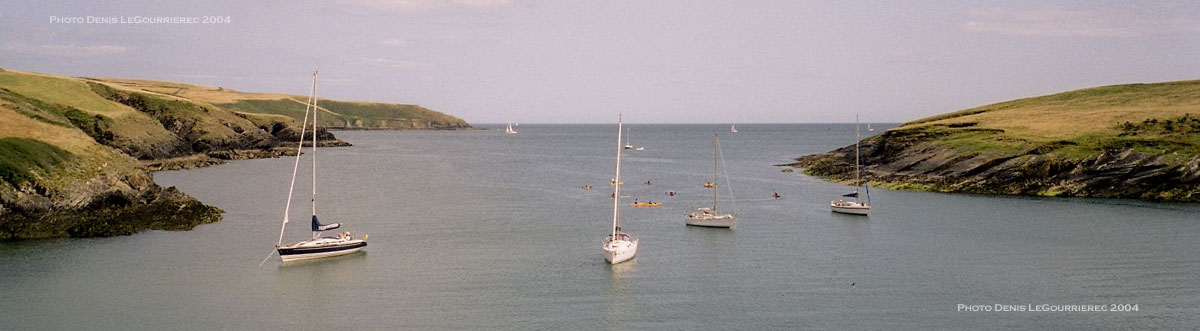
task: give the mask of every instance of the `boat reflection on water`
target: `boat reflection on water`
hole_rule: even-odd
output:
[[[309,270],[301,267],[308,266],[314,267],[321,266],[320,268],[342,268],[351,267],[358,263],[360,263],[367,258],[368,251],[362,250],[355,253],[340,257],[336,259],[309,259],[282,261],[279,265],[281,267],[288,267],[293,270]]]

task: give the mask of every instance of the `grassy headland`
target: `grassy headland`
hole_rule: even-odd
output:
[[[321,126],[333,129],[466,129],[471,128],[467,122],[459,118],[431,110],[417,105],[381,103],[319,99],[318,106],[321,113]],[[297,120],[303,117],[307,96],[270,93],[248,93],[222,88],[213,88],[180,83],[127,79],[106,79],[97,81],[134,90],[178,97],[240,113],[281,115]]]
[[[0,69],[0,239],[104,236],[129,234],[146,229],[184,230],[220,219],[220,209],[206,205],[172,188],[163,188],[152,182],[151,170],[185,168],[218,164],[223,160],[279,156],[295,152],[284,144],[300,139],[297,119],[303,116],[304,98],[290,95],[245,93],[178,83],[135,80],[76,78]],[[469,128],[462,120],[415,106],[323,101],[328,125],[352,119],[370,128]],[[225,107],[259,100],[287,104],[270,106],[273,111]],[[323,128],[317,134],[319,146],[347,146]],[[413,118],[424,124],[394,125],[389,118]]]
[[[1165,200],[1200,201],[1200,81],[1174,82],[1104,86],[998,103],[925,118],[907,123],[862,141],[867,178],[877,185],[892,188],[956,192],[1056,196],[1134,198]],[[802,157],[790,166],[803,167],[809,173],[840,181],[853,177],[853,145],[830,152]]]

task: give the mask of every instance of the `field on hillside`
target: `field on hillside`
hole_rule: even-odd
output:
[[[1084,89],[987,105],[912,121],[894,129],[921,131],[937,137],[933,143],[965,152],[1007,154],[1024,152],[1040,148],[1040,153],[1052,153],[1069,157],[1082,157],[1106,150],[1129,148],[1150,155],[1165,154],[1200,155],[1200,80],[1161,83],[1116,85]],[[1180,156],[1179,161],[1188,159]]]
[[[416,105],[331,100],[322,98],[318,95],[317,105],[322,112],[320,117],[322,126],[353,129],[462,129],[471,127],[464,120]],[[223,88],[213,88],[181,83],[115,78],[104,78],[96,80],[130,89],[156,93],[190,100],[211,105],[232,111],[246,113],[282,115],[297,121],[302,120],[308,96],[271,93],[249,93]]]

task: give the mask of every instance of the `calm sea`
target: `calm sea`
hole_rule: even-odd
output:
[[[504,135],[495,124],[486,131],[396,131],[336,133],[354,147],[319,149],[317,212],[324,222],[344,222],[343,229],[370,235],[366,253],[309,263],[281,266],[276,256],[260,267],[277,240],[293,158],[239,161],[211,168],[156,173],[156,180],[226,210],[224,221],[183,232],[153,231],[125,237],[0,243],[0,329],[180,330],[185,329],[409,329],[612,330],[973,329],[1196,329],[1200,320],[1200,205],[1114,200],[1001,197],[872,190],[873,213],[869,218],[830,214],[827,202],[853,189],[771,166],[801,155],[826,151],[853,143],[852,125],[738,125],[740,133],[730,134],[727,125],[630,125],[630,142],[647,149],[624,154],[622,193],[632,199],[664,201],[664,207],[622,209],[623,229],[641,238],[637,259],[614,267],[605,263],[600,249],[611,222],[610,180],[615,164],[615,125],[520,125],[518,135]],[[685,227],[683,214],[711,203],[711,192],[701,186],[712,177],[712,133],[719,133],[736,205],[722,197],[722,209],[739,213],[733,230]],[[303,162],[285,242],[307,237],[309,170]],[[960,311],[959,304],[1053,309],[1067,305],[1137,305],[1137,312]]]

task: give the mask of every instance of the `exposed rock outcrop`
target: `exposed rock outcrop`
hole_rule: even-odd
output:
[[[1177,154],[1161,155],[1148,155],[1131,148],[1113,149],[1085,157],[1066,156],[1053,152],[1072,143],[1064,141],[1044,144],[1016,153],[965,152],[937,144],[938,134],[927,130],[900,128],[861,141],[865,178],[877,186],[902,189],[990,194],[1149,199],[1179,201],[1200,201],[1200,156],[1180,161]],[[854,145],[826,153],[804,156],[788,166],[805,168],[806,173],[839,181],[851,180],[854,174]]]

